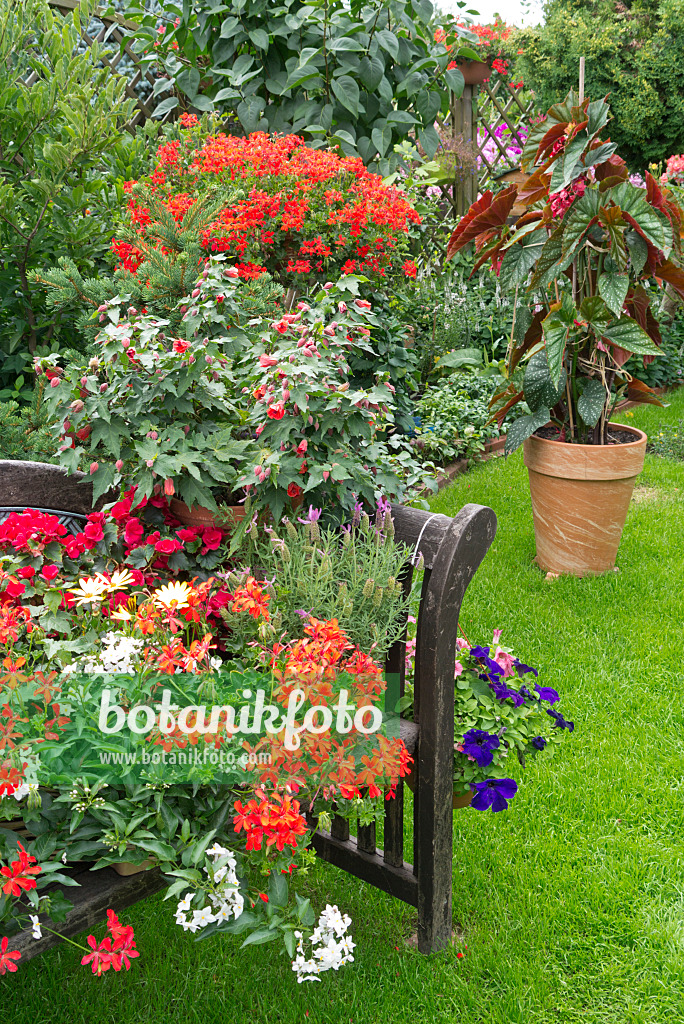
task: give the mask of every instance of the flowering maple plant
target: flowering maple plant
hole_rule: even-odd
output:
[[[61,461],[71,472],[90,461],[94,501],[113,487],[135,486],[139,499],[150,498],[158,484],[168,497],[177,493],[187,503],[216,508],[214,490],[231,493],[237,482],[239,465],[253,447],[250,435],[239,436],[247,414],[237,403],[226,352],[231,350],[229,338],[222,346],[210,339],[189,340],[166,335],[167,321],[140,315],[131,306],[122,317],[118,297],[104,307],[106,323],[97,340],[99,355],[92,357],[86,366],[71,364],[63,375],[53,377],[46,401],[55,419],[61,424]]]
[[[671,194],[647,172],[645,189],[629,182],[628,169],[612,142],[601,137],[611,114],[605,100],[579,102],[572,92],[563,103],[553,106],[541,121],[531,126],[523,153],[522,168],[530,174],[525,184],[507,186],[497,194],[488,191],[476,201],[454,231],[447,250],[449,257],[474,240],[479,254],[475,270],[489,259],[504,288],[515,293],[507,388],[492,400],[498,418],[523,399],[532,411],[509,427],[505,449],[509,453],[550,420],[562,442],[609,444],[606,427],[615,404],[624,392],[632,400],[660,404],[650,388],[623,369],[631,354],[642,355],[646,364],[658,355],[661,338],[654,302],[657,283],[666,282],[684,297],[684,274],[680,236],[683,212]],[[511,225],[510,216],[516,202],[527,211]]]

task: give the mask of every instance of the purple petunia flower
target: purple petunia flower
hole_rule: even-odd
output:
[[[470,806],[477,810],[486,810],[491,808],[494,813],[507,809],[508,803],[516,794],[518,787],[516,782],[511,779],[500,779],[492,778],[479,783],[470,783],[474,795]]]
[[[541,687],[537,684],[534,685],[538,693],[538,697],[539,701],[547,701],[552,704],[559,700],[559,694],[555,689],[548,687]]]
[[[470,649],[470,655],[477,659],[484,659],[488,657],[490,653],[490,647],[475,646]]]
[[[541,736],[537,736],[531,740],[531,744],[533,748],[540,751],[544,749],[547,744],[547,740]]]
[[[517,691],[509,688],[503,682],[495,681],[489,684],[495,695],[500,701],[507,699],[512,699],[515,707],[520,707],[524,702],[524,696]]]
[[[551,709],[547,709],[547,714],[554,719],[554,728],[559,728],[563,729],[567,728],[570,732],[574,731],[574,722],[566,721],[561,713]]]
[[[532,672],[536,678],[538,675],[538,671],[534,668],[525,664],[518,659],[515,659],[514,664],[516,668],[519,675],[522,675],[528,672]]]
[[[500,742],[499,737],[482,730],[471,729],[463,736],[463,752],[468,756],[474,759],[481,768],[490,765],[493,759],[493,755],[492,751],[500,746]]]

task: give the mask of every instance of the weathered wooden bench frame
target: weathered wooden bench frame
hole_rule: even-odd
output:
[[[414,759],[413,864],[404,861],[404,785],[398,785],[395,799],[386,801],[383,850],[376,848],[375,825],[357,828],[357,838],[350,837],[348,820],[334,817],[330,833],[318,830],[312,844],[323,859],[418,909],[418,949],[426,954],[446,947],[452,935],[452,788],[454,687],[454,665],[459,612],[464,593],[494,538],[497,518],[490,508],[468,504],[454,518],[401,506],[392,506],[396,538],[409,546],[415,554],[400,575],[408,595],[418,554],[422,555],[424,570],[417,626],[413,723],[401,718],[400,733]],[[38,463],[0,461],[0,516],[29,507],[55,512],[74,525],[91,511],[91,490],[87,477],[68,477],[59,468]],[[93,873],[80,871],[77,877],[83,888],[69,890],[75,905],[64,924],[55,929],[67,937],[101,922],[108,906],[119,911],[165,886],[158,869],[123,878],[109,868]],[[386,673],[398,676],[403,695],[405,672],[405,636],[395,643],[387,656]],[[35,942],[24,931],[12,943],[28,959],[59,941],[51,935]]]

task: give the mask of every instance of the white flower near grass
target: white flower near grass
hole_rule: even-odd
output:
[[[194,895],[192,891],[186,893],[184,898],[178,903],[175,915],[176,923],[186,931],[194,932],[212,923],[220,923],[240,916],[244,909],[244,897],[239,891],[239,881],[236,870],[237,862],[235,855],[228,849],[216,843],[206,851],[207,856],[215,862],[219,860],[225,861],[212,869],[208,867],[204,869],[215,889],[209,896],[210,905],[192,909],[192,919],[188,921],[187,912],[191,910]]]
[[[31,914],[29,915],[32,927],[32,937],[35,939],[42,939],[42,934],[41,927],[39,921],[39,916]]]
[[[347,933],[351,920],[348,915],[342,915],[337,906],[327,905],[321,914],[317,925],[310,938],[312,956],[307,959],[304,950],[304,939],[302,931],[295,931],[294,936],[298,941],[296,958],[292,961],[292,969],[297,975],[298,983],[317,980],[320,974],[331,969],[337,971],[343,964],[354,961],[353,952],[355,944]]]

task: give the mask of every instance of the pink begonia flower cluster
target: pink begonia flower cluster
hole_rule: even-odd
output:
[[[684,154],[672,155],[666,160],[666,170],[661,176],[661,182],[666,183],[671,180],[675,180],[678,182],[684,181]]]
[[[549,195],[552,215],[555,218],[563,215],[576,198],[580,198],[585,192],[587,183],[585,178],[581,177],[571,183],[567,188],[555,193]]]

